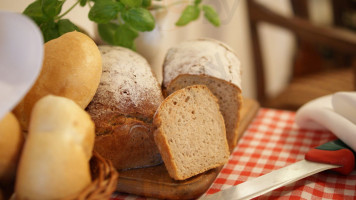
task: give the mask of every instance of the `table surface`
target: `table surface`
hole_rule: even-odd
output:
[[[262,108],[239,141],[230,158],[228,163],[223,168],[218,176],[206,193],[208,195],[225,189],[283,167],[303,159],[305,154],[312,148],[337,138],[331,132],[325,131],[319,131],[302,129],[298,128],[294,122],[295,112],[286,111]],[[278,189],[256,198],[257,199],[356,199],[356,171],[354,170],[351,174],[346,176],[327,171],[303,179]],[[146,199],[143,197],[121,193],[114,193],[111,200],[127,200]]]

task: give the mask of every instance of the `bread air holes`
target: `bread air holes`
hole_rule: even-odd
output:
[[[184,121],[185,119],[185,114],[181,112],[179,112],[179,114]]]
[[[185,99],[186,104],[189,100],[191,98],[189,97],[191,96],[187,96]]]
[[[195,115],[195,111],[193,109],[191,112],[192,116],[192,118],[194,121],[197,117]]]
[[[120,94],[125,95],[130,95],[130,92],[128,90],[124,90],[120,92]]]
[[[175,101],[172,102],[174,103],[172,104],[177,105],[177,102]]]

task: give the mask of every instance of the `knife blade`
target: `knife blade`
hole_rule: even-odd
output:
[[[345,144],[340,140],[335,140],[312,149],[305,155],[305,159],[253,179],[242,183],[225,190],[199,198],[199,200],[211,200],[215,199],[228,200],[241,200],[250,199],[274,190],[278,188],[322,171],[331,169],[342,174],[347,174],[351,173],[355,166],[355,159],[354,152]]]

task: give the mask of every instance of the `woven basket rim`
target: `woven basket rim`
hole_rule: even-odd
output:
[[[99,200],[110,199],[111,196],[116,189],[119,173],[114,167],[111,161],[103,158],[100,154],[93,150],[93,155],[90,161],[91,168],[92,180],[91,184],[84,189],[80,192],[72,196],[61,199],[62,200]]]
[[[91,157],[90,162],[90,167],[92,178],[92,182],[84,189],[78,193],[65,198],[59,200],[100,200],[109,199],[117,187],[117,183],[119,174],[117,170],[115,169],[111,161],[105,159],[97,152],[93,151],[92,159]],[[18,200],[15,192],[10,199],[13,200]]]

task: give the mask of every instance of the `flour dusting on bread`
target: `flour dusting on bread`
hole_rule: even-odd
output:
[[[194,40],[183,42],[176,46],[169,49],[166,56],[164,66],[164,77],[163,84],[167,85],[179,75],[182,74],[207,75],[221,79],[232,83],[241,89],[241,75],[240,62],[232,49],[221,42],[207,38]]]
[[[100,84],[101,90],[98,90],[96,94],[99,98],[96,98],[97,101],[117,109],[121,114],[127,114],[127,115],[140,113],[144,117],[152,117],[155,109],[159,106],[162,96],[158,82],[152,74],[152,72],[147,62],[143,57],[139,56],[134,52],[128,49],[120,47],[104,46],[99,46],[99,49],[104,57],[105,54],[105,60],[103,60],[103,72]],[[110,68],[110,73],[107,72]],[[103,111],[106,112],[105,110],[99,109]],[[117,66],[112,66],[114,64]]]
[[[150,66],[142,56],[131,50],[122,47],[108,46],[99,46],[103,62],[103,71],[100,83],[97,91],[92,101],[87,108],[96,126],[96,131],[95,150],[101,154],[106,159],[111,160],[113,164],[118,170],[153,166],[161,163],[161,158],[153,139],[153,131],[152,118],[157,108],[163,100],[161,89],[151,70]]]

